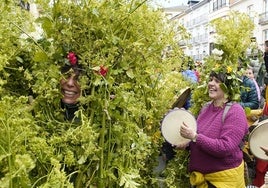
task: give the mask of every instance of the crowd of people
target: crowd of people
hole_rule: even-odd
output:
[[[189,164],[188,168],[190,173],[190,182],[193,188],[199,188],[206,187],[210,188],[219,187],[228,187],[245,188],[247,183],[259,187],[264,184],[264,176],[268,168],[268,162],[264,161],[253,156],[254,161],[252,166],[252,161],[245,161],[243,150],[245,139],[249,133],[249,124],[244,110],[245,108],[256,109],[263,108],[261,104],[261,98],[266,96],[261,96],[262,92],[259,85],[254,78],[254,69],[248,66],[242,79],[242,84],[246,89],[241,92],[241,102],[237,103],[232,100],[228,92],[224,91],[221,86],[222,83],[228,88],[230,83],[227,81],[227,73],[211,71],[207,86],[209,98],[212,100],[202,107],[197,117],[197,131],[194,131],[190,126],[185,123],[181,124],[180,132],[181,136],[190,140],[187,144],[178,145],[174,146],[164,141],[161,152],[165,155],[167,161],[172,159],[175,155],[174,149],[184,149],[190,151]],[[62,67],[62,73],[64,77],[60,82],[62,96],[61,105],[65,110],[65,118],[70,121],[76,118],[75,113],[78,109],[78,99],[81,94],[80,86],[78,80],[82,70],[77,61],[67,66]],[[196,83],[200,80],[195,70],[192,68],[183,71],[184,79],[189,79],[191,83]],[[253,173],[249,176],[250,182],[245,181],[245,167],[247,171],[248,164],[253,169]],[[268,70],[268,47],[265,47],[264,60],[266,69]],[[183,107],[188,110],[190,106],[190,97]],[[261,149],[268,155],[268,148],[262,147]]]
[[[204,105],[197,117],[197,131],[193,130],[186,124],[181,125],[180,132],[181,136],[192,141],[190,143],[174,146],[167,142],[164,142],[161,151],[164,155],[166,161],[172,160],[175,155],[174,149],[184,149],[190,151],[189,165],[188,167],[190,174],[190,182],[193,188],[199,188],[206,187],[210,188],[219,187],[231,187],[244,188],[248,184],[258,187],[264,184],[264,176],[268,168],[268,162],[257,158],[253,156],[253,161],[246,161],[243,152],[243,148],[244,140],[249,133],[249,124],[244,108],[256,109],[263,108],[261,104],[261,99],[266,97],[261,95],[262,92],[259,85],[256,81],[254,75],[254,69],[248,66],[242,79],[243,86],[248,89],[241,91],[241,102],[237,103],[231,100],[230,96],[224,91],[220,85],[224,84],[229,87],[226,73],[211,71],[208,83],[208,95],[211,100],[208,104]],[[78,109],[79,104],[78,99],[81,94],[80,86],[78,80],[82,70],[77,61],[75,63],[62,67],[61,73],[64,77],[60,82],[62,96],[61,105],[65,110],[65,118],[70,121],[76,118],[75,113]],[[183,76],[191,82],[196,84],[199,80],[197,71],[192,68],[183,71]],[[264,60],[266,69],[268,70],[268,47],[265,47]],[[251,173],[249,174],[250,182],[245,181],[245,169],[251,168]],[[190,108],[190,96],[184,106],[185,110]],[[268,148],[262,147],[261,149],[268,155]]]
[[[181,136],[190,140],[190,143],[173,146],[165,141],[161,151],[167,162],[173,158],[175,154],[174,149],[181,149],[188,150],[190,153],[188,169],[190,174],[190,181],[192,188],[196,188],[231,187],[242,188],[247,187],[261,187],[264,183],[264,176],[268,169],[268,162],[260,159],[252,154],[245,144],[248,144],[248,137],[250,133],[260,121],[266,119],[266,114],[261,110],[261,114],[251,116],[244,112],[247,108],[253,111],[258,109],[264,109],[266,104],[267,98],[265,94],[267,84],[265,80],[268,79],[262,78],[265,82],[261,83],[256,82],[254,68],[248,65],[242,77],[242,86],[240,98],[240,102],[234,102],[227,91],[222,89],[221,84],[225,84],[226,88],[232,87],[227,79],[228,75],[226,72],[216,72],[212,70],[209,77],[210,78],[207,84],[208,94],[211,101],[202,107],[197,117],[197,131],[193,130],[190,126],[185,123],[181,124],[180,131]],[[268,74],[268,41],[265,41],[264,53],[263,58],[266,71],[266,78]],[[190,79],[194,82],[197,82],[197,77],[194,76],[193,71],[189,70],[182,72],[185,77]],[[267,156],[268,154],[268,147],[260,147]],[[187,111],[190,106],[186,105],[189,100],[187,101],[184,107]]]

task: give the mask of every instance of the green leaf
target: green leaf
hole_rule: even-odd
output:
[[[135,76],[132,69],[130,69],[126,71],[127,76],[132,79],[135,77]]]
[[[36,62],[47,62],[48,61],[48,57],[47,56],[44,52],[40,51],[37,51],[34,55],[33,60]]]

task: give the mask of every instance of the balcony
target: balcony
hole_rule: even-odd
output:
[[[268,12],[266,12],[259,15],[259,23],[260,25],[264,25],[268,24]]]

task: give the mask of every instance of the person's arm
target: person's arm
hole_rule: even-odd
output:
[[[264,147],[261,146],[260,148],[264,151],[267,156],[268,156],[268,148]]]

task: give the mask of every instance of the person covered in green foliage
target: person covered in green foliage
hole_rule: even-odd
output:
[[[61,67],[61,73],[63,77],[60,81],[60,89],[62,96],[61,102],[61,106],[65,111],[65,118],[68,120],[73,120],[74,117],[75,119],[75,113],[79,108],[79,98],[81,95],[81,87],[79,83],[79,78],[84,70],[83,69],[82,65],[79,64],[78,60],[78,56],[73,52],[69,52],[67,55],[68,63]],[[104,68],[105,67],[100,67],[100,69],[98,73],[104,77],[107,73],[108,69]],[[79,121],[77,118],[74,120]]]
[[[159,152],[154,143],[159,143],[158,127],[155,122],[159,122],[159,117],[169,106],[168,102],[178,84],[181,88],[185,83],[181,83],[178,75],[171,75],[170,71],[179,66],[180,62],[181,51],[174,37],[176,30],[163,17],[162,11],[153,9],[144,1],[139,0],[131,1],[116,0],[106,1],[72,1],[63,0],[59,1],[39,1],[40,14],[37,22],[41,25],[44,32],[40,41],[26,40],[35,44],[28,56],[30,66],[21,71],[22,78],[26,78],[32,82],[26,84],[32,91],[33,98],[32,111],[34,125],[30,126],[31,130],[27,132],[17,126],[14,132],[19,133],[23,132],[24,140],[19,144],[14,145],[20,155],[25,153],[30,154],[35,166],[32,170],[19,174],[9,164],[14,164],[17,156],[4,153],[0,156],[12,159],[2,166],[1,174],[8,175],[3,180],[17,180],[17,185],[28,185],[35,187],[101,187],[152,187],[154,183],[151,174],[153,161],[151,156]],[[59,84],[61,75],[59,71],[68,52],[74,52],[79,56],[78,65],[82,65],[84,71],[79,77],[78,82],[81,88],[81,94],[77,104],[79,108],[75,114],[81,121],[77,123],[65,121],[60,104],[63,95],[59,90]],[[11,36],[17,29],[19,34],[25,27],[16,28],[11,25],[20,26],[16,20],[6,14],[13,10],[11,15],[15,16],[28,27],[28,22],[15,14],[15,8],[7,8],[6,3],[11,2],[6,0],[2,7],[4,15],[3,36],[9,39],[0,45],[6,49],[2,60],[9,59],[19,60],[17,68],[27,60],[14,52],[29,48],[24,41],[20,41],[13,48],[8,48],[7,43],[20,39],[20,35]],[[172,46],[171,56],[161,60],[161,53],[166,46]],[[19,182],[22,178],[29,180],[26,184]],[[116,98],[111,101],[111,96],[116,94]],[[20,123],[24,127],[30,123]],[[19,77],[9,76],[13,80]],[[6,169],[13,169],[14,174]],[[25,92],[27,87],[21,87]],[[27,143],[26,138],[31,139]],[[109,73],[105,67],[109,68]],[[11,134],[3,134],[7,136]]]
[[[190,153],[189,164],[190,178],[190,182],[193,187],[198,188],[208,187],[212,188],[216,187],[241,188],[245,188],[244,173],[244,168],[243,153],[240,146],[243,141],[244,136],[248,133],[248,127],[245,113],[242,107],[237,103],[232,102],[231,98],[223,88],[230,88],[232,84],[232,79],[228,79],[228,69],[225,73],[221,71],[218,72],[212,71],[209,78],[208,85],[208,94],[211,100],[208,104],[203,107],[197,117],[197,132],[184,123],[181,126],[180,133],[183,137],[191,140],[191,142],[187,144],[178,145],[178,149],[189,149]],[[229,105],[229,108],[227,112],[225,111]]]
[[[75,53],[71,52],[70,52],[67,57],[69,61],[69,65],[64,65],[61,69],[61,73],[65,76],[60,80],[60,84],[61,92],[63,96],[61,100],[61,107],[65,109],[65,118],[68,120],[72,120],[74,117],[75,112],[78,110],[78,98],[80,97],[81,93],[81,89],[78,80],[81,73],[82,69],[81,65],[78,64],[78,59]]]

